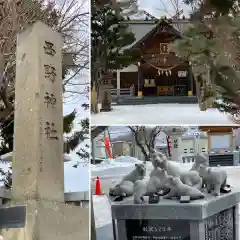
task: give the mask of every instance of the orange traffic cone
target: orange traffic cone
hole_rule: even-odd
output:
[[[96,195],[102,195],[101,186],[99,177],[97,177],[96,180],[95,194]]]

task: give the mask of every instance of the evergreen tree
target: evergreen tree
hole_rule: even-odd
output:
[[[231,11],[236,10],[236,0],[226,0],[222,1],[214,0],[205,0],[201,1],[193,0],[183,0],[183,4],[184,3],[188,5],[191,5],[192,7],[193,12],[191,14],[192,19],[201,19],[205,16],[207,15],[216,16],[227,14]]]
[[[125,20],[121,15],[121,10],[117,13],[109,4],[97,5],[96,1],[92,1],[91,20],[91,28],[92,32],[91,34],[92,72],[91,81],[97,82],[101,76],[107,74],[110,70],[114,70],[123,68],[135,61],[139,54],[136,49],[127,49],[126,46],[130,45],[135,41],[135,37],[133,33],[129,32],[128,25],[123,21]]]
[[[80,144],[78,148],[76,148],[76,153],[79,157],[80,160],[72,167],[75,167],[75,169],[78,165],[82,163],[87,164],[89,163],[90,153],[90,148],[89,144],[90,136],[89,130],[90,132],[89,123],[89,118],[84,118],[86,119],[81,120],[80,124],[81,128],[81,131],[78,132],[79,143],[83,143],[82,144],[82,145]]]
[[[224,111],[234,115],[240,110],[240,77],[239,73],[240,65],[239,59],[240,47],[239,41],[240,37],[240,18],[238,15],[238,8],[233,1],[225,1],[205,0],[193,13],[193,17],[192,22],[183,34],[182,39],[175,41],[172,47],[179,57],[191,62],[194,76],[197,84],[200,88],[200,108],[203,110],[213,106],[218,107],[220,111]],[[187,1],[187,3],[193,4],[195,1]]]
[[[83,161],[88,164],[89,159],[89,144],[84,142],[89,139],[89,118],[86,118],[80,121],[80,130],[76,131],[69,137],[65,138],[64,145],[64,152],[69,153],[73,150],[77,148],[80,143],[83,143],[84,145],[77,149],[77,154],[81,160],[72,167],[76,167]],[[14,122],[12,121],[9,125],[2,129],[1,136],[3,140],[0,147],[0,155],[13,151],[13,136]],[[73,112],[63,117],[63,128],[64,134],[68,134],[72,132],[73,128],[73,124],[75,120],[76,116],[76,111],[74,110]],[[12,166],[6,171],[0,168],[0,172],[1,176],[0,181],[3,182],[5,188],[10,189],[12,185]],[[86,111],[89,107],[88,104],[82,104]]]

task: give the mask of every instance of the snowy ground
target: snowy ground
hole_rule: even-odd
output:
[[[113,111],[109,112],[102,112],[98,114],[91,114],[91,125],[109,125],[124,124],[128,125],[137,124],[145,124],[143,125],[152,124],[191,124],[195,125],[204,124],[233,124],[229,118],[226,114],[222,113],[215,109],[209,109],[206,111],[200,111],[197,104],[156,104],[152,105],[137,105],[113,106]]]
[[[89,167],[87,164],[83,164],[76,168],[73,167],[74,163],[70,162],[65,162],[64,165],[64,191],[67,192],[76,192],[89,191]],[[0,163],[0,168],[1,168],[5,171],[7,171],[10,165],[11,164],[6,164]]]
[[[129,172],[134,168],[134,163],[139,163],[139,159],[128,157],[120,157],[115,160],[110,160],[98,165],[91,165],[92,184],[92,188],[94,193],[94,187],[95,183],[94,180],[96,176],[99,176],[101,183],[102,191],[108,194],[108,189],[112,186],[119,182],[123,175],[127,174]],[[104,196],[93,196],[94,206],[95,222],[97,230],[97,240],[113,240],[113,235],[111,217],[110,205],[107,197],[103,195]],[[240,183],[239,179],[240,173],[240,167],[224,167],[228,173],[228,183],[236,188],[240,190]],[[187,164],[179,163],[175,163],[180,167],[189,170],[193,164],[185,163]],[[147,173],[151,172],[152,167],[150,163],[146,165],[147,167]]]

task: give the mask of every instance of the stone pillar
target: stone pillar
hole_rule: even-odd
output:
[[[100,88],[101,102],[102,103],[101,106],[100,112],[107,112],[112,111],[112,106],[111,108],[112,101],[111,90],[113,87],[112,83],[113,77],[112,73],[110,72],[106,73],[105,73],[101,80],[101,82],[99,88]]]
[[[163,130],[166,135],[171,137],[172,143],[172,154],[171,159],[174,161],[180,161],[182,153],[181,152],[181,148],[182,136],[186,130],[184,127],[164,127]]]
[[[12,197],[18,199],[34,199],[39,198],[57,201],[64,202],[64,179],[63,156],[63,132],[62,89],[62,55],[61,51],[62,41],[60,35],[42,23],[38,22],[18,35],[17,48],[16,71],[15,99],[14,141],[13,181]]]
[[[62,95],[62,74],[61,53],[62,41],[60,35],[41,22],[37,22],[18,35],[17,44],[15,98],[14,141],[14,156],[12,165],[13,169],[12,200],[9,209],[21,206],[25,209],[17,219],[21,219],[21,223],[9,226],[7,222],[4,228],[0,229],[4,239],[13,240],[62,240],[89,239],[88,221],[89,217],[88,209],[68,205],[64,203],[64,177],[63,154],[63,128]],[[11,221],[16,222],[15,218]]]
[[[197,138],[197,136],[194,136],[193,140],[194,154],[195,156],[198,152],[198,143],[199,145]]]
[[[121,90],[120,82],[121,78],[120,80],[121,74],[120,70],[117,70],[117,97],[120,97],[120,88]]]
[[[181,156],[181,150],[180,145],[181,147],[182,136],[177,134],[173,134],[171,135],[172,143],[172,160],[175,161],[179,161],[179,160]]]
[[[188,96],[192,96],[195,95],[193,85],[194,85],[194,81],[192,71],[192,67],[190,63],[189,62],[188,71],[188,75],[187,75],[189,83],[190,82],[189,86],[190,85],[188,89]]]

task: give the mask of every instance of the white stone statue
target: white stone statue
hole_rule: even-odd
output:
[[[200,165],[199,174],[203,179],[206,185],[206,190],[207,188],[208,193],[211,193],[216,196],[219,196],[221,188],[224,188],[227,184],[227,174],[226,170],[222,169],[219,167],[215,168],[211,168],[204,165]]]

